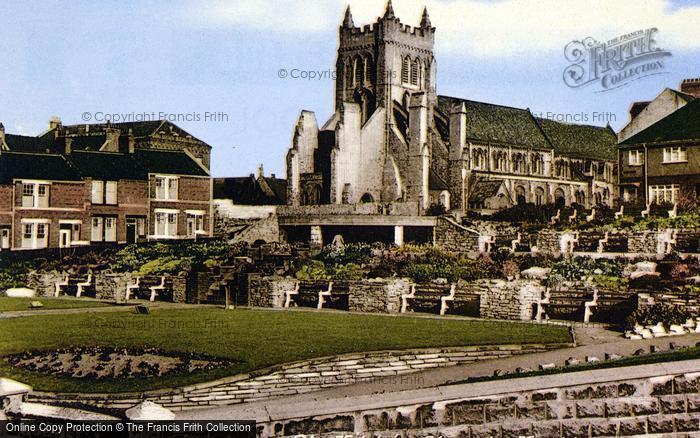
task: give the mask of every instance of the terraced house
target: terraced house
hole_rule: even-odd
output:
[[[678,204],[688,201],[696,202],[700,195],[700,99],[695,99],[620,143],[619,148],[619,157],[621,170],[620,179],[621,194],[624,202],[645,206],[652,204]]]
[[[152,239],[187,239],[212,235],[212,182],[208,169],[211,146],[194,138],[176,126],[166,122],[154,122],[102,125],[62,126],[58,120],[51,120],[48,131],[37,137],[7,134],[0,123],[0,246],[1,250],[83,246],[93,244],[133,243]]]

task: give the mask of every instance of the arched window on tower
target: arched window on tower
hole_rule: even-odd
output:
[[[410,57],[406,56],[403,60],[402,63],[401,76],[401,80],[403,84],[409,84],[410,82],[410,64],[411,62]]]
[[[364,77],[365,83],[369,83],[370,84],[374,83],[374,64],[372,59],[371,56],[366,56],[364,66],[365,71],[364,72]]]
[[[363,79],[365,75],[364,68],[364,64],[362,58],[355,58],[354,73],[354,84],[356,87],[363,85]]]
[[[420,62],[417,58],[412,62],[411,67],[411,85],[417,86],[419,84],[419,80]]]

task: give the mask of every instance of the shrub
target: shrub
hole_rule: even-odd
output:
[[[515,278],[519,276],[520,270],[518,264],[512,260],[508,260],[502,264],[501,270],[502,274],[505,278]]]
[[[663,304],[654,304],[656,305],[641,308],[632,313],[627,319],[627,329],[631,329],[638,324],[643,326],[654,325],[660,322],[666,326],[673,324],[680,324],[685,323],[688,319],[692,317],[692,314],[686,310],[675,306],[671,306]]]
[[[321,262],[316,260],[309,260],[297,271],[295,275],[298,280],[307,281],[322,280],[327,279],[330,277],[326,269],[326,265]]]
[[[318,254],[313,258],[324,263],[328,266],[332,266],[340,264],[346,264],[351,263],[361,265],[369,262],[372,255],[372,246],[364,243],[355,243],[351,244],[347,244],[336,248],[332,246],[327,246]]]
[[[426,211],[426,215],[429,216],[440,216],[444,215],[448,212],[447,211],[444,205],[438,203],[434,203],[430,205]]]
[[[580,256],[570,259],[564,260],[555,264],[552,268],[552,274],[560,275],[567,280],[577,280],[587,276],[596,275],[601,275],[614,277],[618,277],[622,275],[623,271],[621,264],[616,260],[602,259],[594,259],[587,257]]]
[[[336,280],[344,280],[355,281],[360,280],[364,277],[365,273],[363,269],[358,265],[351,263],[343,265],[337,265],[333,268],[331,273],[331,277]]]

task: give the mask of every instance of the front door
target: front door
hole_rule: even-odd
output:
[[[0,230],[0,249],[9,249],[10,247],[10,229],[8,228],[3,228],[1,229]]]
[[[129,219],[127,220],[126,229],[126,236],[127,244],[132,244],[136,242],[137,230],[137,225],[135,220],[133,219]]]
[[[64,229],[60,229],[59,233],[59,247],[62,248],[67,248],[71,247],[71,230]]]

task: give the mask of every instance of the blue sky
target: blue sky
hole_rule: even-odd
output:
[[[51,116],[58,116],[67,124],[82,123],[83,113],[128,114],[153,113],[186,114],[225,113],[229,120],[181,122],[177,124],[213,146],[212,171],[217,176],[246,175],[263,162],[267,173],[284,174],[284,158],[300,109],[314,110],[321,125],[333,111],[333,80],[279,79],[278,70],[326,71],[334,66],[338,26],[347,2],[332,0],[296,0],[164,1],[40,1],[3,1],[3,19],[0,28],[0,51],[3,63],[0,79],[0,118],[8,132],[35,135],[44,131]],[[437,93],[526,108],[536,113],[577,114],[612,113],[611,125],[617,129],[624,126],[631,101],[651,99],[665,87],[677,88],[683,78],[700,76],[700,1],[682,0],[394,0],[395,11],[405,24],[417,25],[423,5],[427,5],[436,28]],[[657,44],[673,54],[665,60],[665,74],[638,80],[622,89],[601,93],[592,88],[571,89],[563,83],[562,73],[567,64],[563,48],[571,41],[589,36],[602,41],[647,27],[658,27]],[[368,24],[384,11],[381,0],[349,0],[357,24]]]

